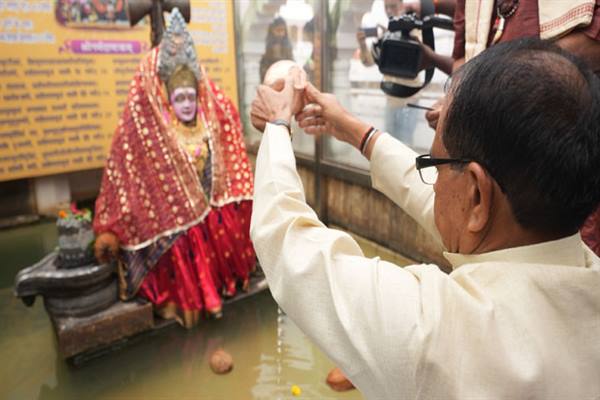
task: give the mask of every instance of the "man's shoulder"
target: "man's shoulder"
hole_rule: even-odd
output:
[[[586,261],[586,267],[596,271],[600,271],[600,258],[587,244],[583,243],[584,250],[584,254]]]

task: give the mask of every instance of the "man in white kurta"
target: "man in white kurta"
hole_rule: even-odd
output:
[[[376,258],[366,258],[356,242],[347,233],[325,227],[306,202],[288,132],[284,126],[267,123],[257,158],[251,236],[274,298],[280,306],[309,337],[334,360],[367,399],[600,399],[600,261],[585,245],[578,234],[517,246],[496,244],[496,250],[463,254],[464,242],[453,251],[444,253],[454,270],[447,275],[435,265],[423,264],[402,268]],[[365,153],[370,157],[372,184],[401,207],[447,248],[455,247],[446,230],[441,228],[433,206],[440,207],[435,198],[445,196],[444,187],[424,185],[415,166],[416,153],[388,134],[377,134]],[[338,109],[327,115],[326,108],[333,105],[332,99],[310,88],[309,98],[323,107],[323,120],[339,118],[335,130],[347,132],[344,140],[357,144],[364,127],[347,116],[342,118]],[[468,179],[466,192],[470,192],[472,181],[479,179],[480,198],[499,196],[490,185],[474,161],[461,172],[440,169],[439,176],[453,174],[452,179]],[[264,120],[280,121],[282,106]],[[283,101],[286,90],[276,94],[262,87],[263,92]],[[437,138],[431,150],[445,155]],[[468,229],[478,225],[468,218]],[[503,230],[504,226],[492,225],[491,229]]]

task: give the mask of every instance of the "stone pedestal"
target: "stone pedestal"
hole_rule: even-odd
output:
[[[58,352],[61,358],[66,359],[77,365],[106,353],[119,349],[131,342],[143,337],[143,333],[162,328],[175,323],[175,320],[154,320],[152,304],[141,300],[122,302],[117,300],[117,283],[114,276],[114,264],[93,265],[69,269],[58,269],[55,264],[58,252],[52,252],[38,263],[19,272],[15,281],[15,295],[21,298],[26,305],[31,306],[37,295],[43,296],[45,306],[56,333]],[[267,284],[263,275],[259,273],[251,278],[249,290],[225,301],[226,305],[267,289]]]
[[[129,302],[118,302],[103,311],[87,317],[56,317],[50,314],[56,333],[59,353],[63,358],[67,359],[77,355],[85,356],[85,354],[100,353],[102,349],[107,349],[124,344],[130,337],[153,328],[154,324],[152,305],[148,303],[142,304],[135,301]]]
[[[87,317],[107,308],[118,300],[117,293],[117,281],[115,275],[116,265],[112,263],[100,264],[92,264],[79,267],[66,269],[59,266],[60,262],[57,251],[54,251],[33,266],[20,270],[15,279],[15,295],[21,298],[26,305],[31,306],[38,294],[43,297],[45,306],[50,315],[65,317]]]
[[[39,294],[43,298],[45,307],[53,323],[56,334],[59,354],[62,358],[84,360],[121,345],[131,337],[154,328],[152,304],[148,303],[118,301],[114,263],[89,265],[67,269],[58,267],[58,252],[54,251],[36,264],[20,271],[15,280],[15,295],[21,298],[26,305],[31,306]]]

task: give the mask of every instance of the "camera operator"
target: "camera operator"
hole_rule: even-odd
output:
[[[374,36],[381,40],[381,34],[388,28],[378,25],[375,28],[359,29],[356,34],[360,52],[360,59],[364,66],[371,66],[375,64],[375,61],[366,40],[368,36]],[[435,53],[429,46],[422,44],[423,56],[423,61],[420,68],[422,70],[434,66],[449,75],[452,70],[452,58]],[[419,17],[421,10],[421,2],[409,2],[405,3],[401,0],[385,0],[384,3],[386,14],[388,18],[396,18],[404,14],[414,13]],[[450,16],[453,16],[455,0],[441,0],[434,3],[434,12]],[[372,33],[370,29],[375,30]]]
[[[414,131],[419,117],[419,113],[406,107],[407,99],[388,95],[386,99],[384,115],[385,115],[385,130],[408,145],[412,145]],[[358,29],[356,36],[359,46],[358,52],[361,63],[366,67],[370,67],[376,64],[367,38],[371,37],[380,40],[387,34],[387,26],[378,25],[374,27]],[[420,70],[426,69],[433,66],[438,68],[447,73],[450,72],[452,63],[447,61],[445,57],[437,54],[425,45],[421,45],[423,55],[421,59]],[[414,12],[416,5],[412,3],[405,3],[401,0],[384,0],[385,13],[388,19],[396,19],[408,12]],[[417,88],[422,86],[425,79],[425,74],[419,74],[413,78],[395,78],[396,82],[405,86]],[[421,31],[415,28],[410,34],[421,44]]]
[[[427,45],[421,43],[423,56],[420,70],[426,69],[430,67],[434,67],[448,74],[452,72],[453,60],[451,57],[441,55],[435,52]],[[416,1],[404,3],[400,0],[385,0],[385,8],[388,18],[396,18],[404,14],[415,14],[417,17],[421,17],[422,1]],[[359,45],[361,62],[366,66],[374,65],[375,61],[366,41],[368,30],[363,29],[359,29],[356,34]],[[451,17],[453,16],[456,0],[439,0],[431,2],[431,11],[436,14],[442,14]],[[379,32],[385,32],[387,28],[380,25],[376,27],[377,38],[381,39],[382,36]],[[420,41],[420,36],[417,32],[414,37]]]
[[[356,36],[359,46],[361,63],[366,66],[371,66],[375,64],[366,40],[367,36],[367,32],[363,29],[359,29],[356,34]],[[388,19],[400,16],[405,13],[405,8],[403,0],[384,0],[384,8]],[[380,31],[383,31],[387,28],[379,25],[371,29],[375,29],[374,34],[368,36],[380,38]]]

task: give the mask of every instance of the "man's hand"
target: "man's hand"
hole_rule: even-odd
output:
[[[432,67],[436,67],[435,63],[435,59],[436,53],[427,45],[417,38],[413,36],[412,39],[418,41],[420,45],[422,53],[421,62],[419,66],[419,71]]]
[[[362,138],[362,134],[369,129],[369,125],[361,121],[352,115],[345,109],[341,105],[337,100],[334,95],[326,93],[322,93],[309,83],[306,88],[305,93],[305,100],[308,104],[302,112],[296,115],[296,119],[305,132],[311,134],[331,134],[339,140],[349,143],[358,148]]]
[[[366,48],[366,36],[365,32],[361,29],[358,29],[356,35],[357,41],[361,47],[362,46],[364,45]]]
[[[272,86],[260,85],[257,91],[257,95],[252,103],[251,112],[251,122],[256,129],[263,131],[267,122],[280,119],[290,122],[292,115],[301,111],[304,106],[304,89],[307,83],[304,71],[297,67],[290,69],[289,75],[283,80],[276,81]]]
[[[373,57],[367,46],[366,41],[366,34],[362,29],[358,29],[356,34],[357,42],[359,43],[359,47],[360,59],[364,66],[371,66],[375,64]]]
[[[119,241],[117,237],[111,232],[106,232],[99,234],[96,238],[94,246],[94,252],[95,256],[98,261],[103,263],[108,262],[116,258],[118,253],[119,245]]]
[[[419,43],[421,50],[421,61],[418,70],[421,71],[432,67],[436,68],[449,75],[452,73],[453,64],[454,60],[450,57],[441,55],[437,53],[430,47],[422,42],[419,38],[415,36],[411,36],[411,39]]]

